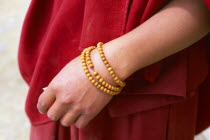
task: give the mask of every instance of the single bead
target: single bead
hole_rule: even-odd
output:
[[[107,92],[107,89],[105,88],[102,90],[105,92]]]
[[[124,83],[123,82],[119,80],[119,83],[118,84],[122,87],[124,87]]]
[[[90,59],[90,57],[87,57],[86,60],[89,61]]]
[[[116,91],[116,87],[113,87],[113,91]]]
[[[99,42],[98,41],[97,46],[102,46],[103,44],[103,42]]]
[[[102,51],[102,48],[100,47],[98,47],[98,51]]]
[[[102,50],[98,52],[101,54],[105,54],[104,53]]]
[[[102,85],[105,85],[107,83],[104,81],[103,80]]]
[[[103,92],[104,88],[102,85],[100,88]]]
[[[104,62],[104,64],[108,64],[108,62],[106,60],[102,62]]]
[[[80,59],[83,60],[86,58],[83,56],[82,55]]]
[[[91,61],[87,61],[88,64],[92,64],[92,62]]]
[[[109,66],[108,71],[112,71],[112,68],[110,67]]]
[[[84,59],[80,61],[83,63],[86,61]]]
[[[110,71],[111,76],[113,73],[114,75],[114,71]]]
[[[126,84],[125,82],[122,82],[122,85],[123,87],[127,85]]]
[[[117,91],[117,87],[116,86],[114,91]]]
[[[98,74],[96,77],[97,81],[98,80],[101,78]]]
[[[108,87],[110,85],[107,83],[106,82],[105,87]]]
[[[89,73],[86,74],[88,78],[89,77],[92,75]]]
[[[105,57],[101,57],[102,61],[105,61],[107,59]]]
[[[113,74],[112,73],[112,77],[115,77],[117,75]]]
[[[90,82],[94,84],[96,81],[94,79]]]
[[[115,81],[116,83],[120,83],[119,79]]]
[[[87,64],[86,63],[82,63],[82,66],[87,66]]]
[[[111,88],[112,92],[114,90],[114,86],[112,86]]]
[[[116,91],[120,91],[120,88],[116,88]]]
[[[83,66],[83,69],[86,70],[88,69],[87,66]]]
[[[100,57],[104,57],[105,55],[104,54],[100,54]]]
[[[93,79],[92,75],[90,78],[89,76],[89,80],[92,81]]]
[[[119,79],[117,76],[115,77],[114,78],[115,81]]]
[[[95,71],[94,70],[93,75],[97,76],[99,74],[97,73],[99,72]]]
[[[97,88],[100,88],[102,86],[99,84],[98,83]]]
[[[88,73],[90,72],[87,70],[85,70],[86,75]]]
[[[111,85],[110,85],[108,85],[108,89],[110,89],[111,91],[112,87]]]
[[[95,86],[99,86],[97,85],[100,83],[96,82],[94,84]]]
[[[93,64],[89,64],[90,68],[93,68],[95,66]]]
[[[112,96],[114,92],[112,91],[110,91],[110,93]]]
[[[108,64],[105,65],[107,68],[111,66]]]
[[[107,93],[110,94],[110,90],[108,88]]]
[[[100,83],[103,82],[103,78],[100,78],[99,81]]]

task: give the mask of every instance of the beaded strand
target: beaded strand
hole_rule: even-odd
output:
[[[104,44],[102,42],[98,42],[97,47],[97,49],[103,62],[107,68],[107,69],[112,77],[113,77],[115,81],[119,86],[123,87],[127,84],[125,82],[120,80],[118,76],[117,77],[114,71],[108,62],[104,54],[102,46]]]
[[[97,77],[95,78],[99,81],[98,82],[95,80],[88,69],[88,64],[90,68],[93,68],[94,66],[91,60],[90,54],[92,50],[96,48],[95,46],[90,46],[92,47],[89,47],[83,50],[82,54],[81,55],[81,60],[84,72],[85,72],[90,82],[99,89],[106,93],[111,95],[115,95],[119,94],[122,89],[121,87],[116,87],[111,85],[104,81],[102,77],[101,77],[96,70],[95,72],[94,70],[93,75]]]
[[[97,77],[96,78],[99,82],[100,83],[104,86],[111,90],[116,91],[120,91],[121,89],[121,87],[116,87],[107,83],[98,73],[99,72],[95,71],[94,70],[93,75]],[[92,69],[94,66],[91,60],[90,54],[92,50],[96,48],[95,46],[91,46],[91,48],[86,50],[85,51],[86,60],[88,60],[87,63]]]

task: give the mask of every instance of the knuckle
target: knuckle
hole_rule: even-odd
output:
[[[49,86],[49,90],[53,92],[58,92],[61,87],[59,84],[53,83]]]
[[[91,116],[95,114],[95,110],[90,108],[86,108],[88,109],[85,109],[84,113],[86,114],[84,115]]]
[[[78,104],[74,106],[73,109],[74,112],[81,112],[83,109],[82,105]]]
[[[67,105],[71,103],[71,100],[67,99],[69,98],[62,97],[61,99],[60,97],[60,101],[61,105]]]
[[[76,122],[74,125],[75,127],[80,128],[84,128],[85,127],[85,123],[81,122]]]
[[[45,102],[45,100],[44,102],[41,98],[38,102],[38,107],[39,109],[43,109],[47,108],[47,104]]]
[[[70,123],[65,121],[63,121],[61,122],[62,126],[66,127],[70,126]]]
[[[75,123],[74,126],[78,128],[81,128],[81,125],[79,123]]]

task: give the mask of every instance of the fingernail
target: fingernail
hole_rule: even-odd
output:
[[[48,89],[47,88],[46,86],[45,88],[41,88],[44,90]]]
[[[40,112],[38,113],[45,114],[39,110],[38,103],[37,105],[37,110]]]
[[[39,111],[41,114],[45,114],[43,112]]]

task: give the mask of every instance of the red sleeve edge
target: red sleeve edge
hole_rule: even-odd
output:
[[[204,1],[210,11],[210,0],[204,0]]]

